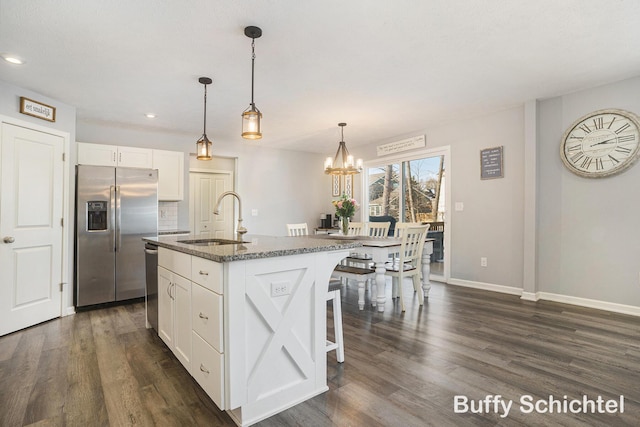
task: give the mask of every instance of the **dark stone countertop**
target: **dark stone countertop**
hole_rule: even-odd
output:
[[[161,247],[219,262],[226,262],[285,256],[328,251],[349,249],[362,246],[362,243],[354,240],[347,240],[320,238],[314,236],[284,237],[256,235],[244,235],[242,244],[232,244],[205,246],[184,243],[180,241],[189,240],[205,239],[209,237],[195,235],[181,236],[162,235],[158,237],[151,237],[143,238],[144,241],[154,243]]]

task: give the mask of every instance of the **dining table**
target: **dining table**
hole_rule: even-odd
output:
[[[389,256],[398,253],[402,242],[402,238],[396,237],[375,237],[356,235],[327,234],[323,235],[308,236],[311,237],[325,239],[350,240],[359,242],[363,245],[357,249],[357,252],[366,254],[371,256],[371,260],[374,264],[375,272],[376,291],[375,300],[372,294],[371,301],[373,306],[377,306],[378,312],[384,312],[386,300],[386,291],[385,287],[386,279],[386,265],[389,261]],[[429,279],[430,271],[430,258],[433,251],[434,238],[425,238],[421,262],[422,275],[421,281],[424,298],[427,298],[431,287]]]

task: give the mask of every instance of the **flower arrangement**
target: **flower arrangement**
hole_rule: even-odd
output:
[[[337,200],[333,200],[332,203],[336,210],[336,215],[342,218],[345,217],[350,218],[355,212],[355,211],[359,206],[356,200],[353,198],[348,197],[344,194]]]
[[[344,192],[343,194],[339,199],[331,201],[336,210],[336,215],[341,218],[342,226],[342,233],[347,236],[348,230],[349,218],[354,214],[356,210],[359,206],[356,200],[347,196]]]

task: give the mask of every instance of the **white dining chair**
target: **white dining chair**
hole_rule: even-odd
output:
[[[339,363],[344,363],[344,342],[342,322],[341,297],[341,292],[342,283],[340,279],[332,277],[329,282],[328,286],[328,290],[326,298],[327,301],[332,301],[334,333],[335,341],[326,340],[326,352],[336,350],[336,358]],[[308,227],[306,223],[292,223],[286,225],[288,235],[293,237],[298,236],[304,236],[308,235]]]
[[[403,235],[404,230],[408,227],[415,227],[423,225],[422,223],[418,222],[401,222],[396,224],[396,227],[394,231],[394,237],[401,238]],[[398,298],[397,284],[395,281],[392,288],[392,298]],[[398,263],[399,253],[395,253],[391,255],[391,262]],[[425,224],[427,227],[427,232],[431,226],[429,224]]]
[[[371,237],[387,237],[391,223],[392,222],[366,222],[366,232],[365,234]]]
[[[398,222],[394,231],[394,237],[401,238],[403,234],[403,231],[408,227],[415,227],[423,225],[422,223],[418,222]],[[429,228],[429,224],[425,224],[428,226]],[[429,229],[428,227],[427,230]]]
[[[289,223],[291,224],[286,224],[287,230],[289,236],[297,236],[308,235],[308,228],[307,223]]]
[[[424,296],[420,280],[421,272],[422,253],[428,229],[428,225],[409,225],[401,227],[402,241],[397,262],[391,261],[385,265],[386,270],[385,274],[392,277],[392,294],[396,289],[400,302],[402,311],[405,312],[405,307],[402,286],[405,278],[411,278],[413,283],[414,291],[418,292],[418,297],[420,305],[424,305]]]
[[[365,225],[363,222],[350,222],[348,228],[348,235],[357,236],[359,236],[363,234],[363,232]]]

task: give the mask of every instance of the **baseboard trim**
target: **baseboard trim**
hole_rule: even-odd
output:
[[[471,281],[467,280],[450,278],[447,283],[449,284],[466,287],[497,292],[509,294],[516,295],[520,296],[522,293],[522,289],[518,288],[488,283],[482,282]]]
[[[63,310],[62,317],[63,317],[75,314],[75,308],[74,306],[70,306],[65,309],[67,310]]]
[[[596,309],[612,312],[640,317],[640,307],[590,299],[570,296],[545,292],[526,292],[519,288],[512,287],[481,282],[450,278],[447,283],[453,285],[508,294],[520,296],[522,300],[531,301],[536,301],[543,300]]]
[[[574,305],[591,308],[640,317],[640,307],[608,302],[584,298],[563,295],[544,292],[535,293],[540,299],[550,301]]]

